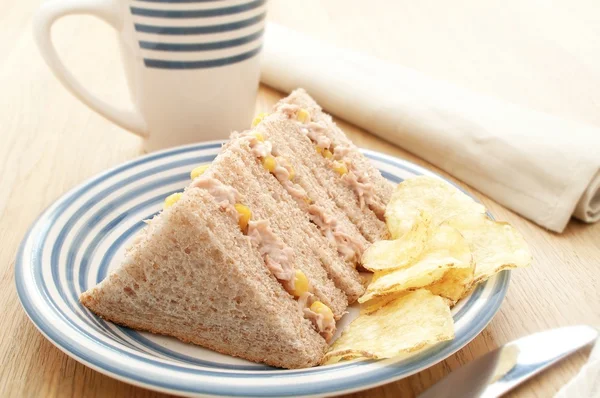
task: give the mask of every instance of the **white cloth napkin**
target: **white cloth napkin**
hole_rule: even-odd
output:
[[[381,137],[421,157],[467,183],[500,203],[550,230],[561,232],[573,214],[587,223],[600,220],[600,129],[564,120],[472,93],[446,83],[432,80],[415,71],[358,53],[333,47],[278,25],[268,24],[262,58],[261,81],[284,92],[303,87],[328,111]]]
[[[597,340],[593,349],[590,354],[588,362],[584,365],[578,374],[564,386],[559,391],[555,396],[555,398],[600,398],[600,339]]]

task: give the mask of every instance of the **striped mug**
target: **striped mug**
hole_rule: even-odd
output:
[[[52,0],[43,4],[35,16],[34,33],[40,52],[52,71],[68,90],[89,107],[118,125],[144,138],[144,148],[148,151],[197,141],[226,138],[230,132],[248,127],[253,114],[260,73],[259,60],[266,13],[266,0]],[[133,110],[119,109],[95,96],[80,84],[59,59],[51,39],[51,26],[58,18],[73,14],[89,14],[100,18],[113,26],[118,33],[124,69],[133,102]]]

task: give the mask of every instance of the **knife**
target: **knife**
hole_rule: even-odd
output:
[[[545,369],[562,359],[598,339],[598,332],[595,328],[584,325],[579,325],[554,329],[537,333],[518,339],[482,356],[454,371],[420,395],[419,398],[481,397],[486,398],[498,397]]]

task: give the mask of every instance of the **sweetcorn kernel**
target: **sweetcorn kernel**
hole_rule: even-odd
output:
[[[329,159],[333,158],[333,156],[332,152],[328,149],[324,149],[322,153],[322,154],[325,158]]]
[[[325,320],[333,320],[333,313],[331,309],[320,301],[314,301],[310,307],[310,310],[314,312],[323,316]]]
[[[274,157],[269,155],[263,159],[263,167],[270,172],[273,172],[275,169],[277,165],[277,162]]]
[[[299,109],[296,115],[296,119],[300,122],[302,123],[306,123],[310,122],[310,113],[305,109]]]
[[[264,142],[265,139],[262,133],[256,132],[253,134],[258,141],[263,142]]]
[[[279,165],[287,170],[288,174],[288,179],[292,181],[295,177],[295,170],[286,157],[278,156],[274,159],[276,160],[276,164]]]
[[[295,270],[294,281],[294,289],[290,293],[299,298],[302,294],[306,293],[309,289],[309,283],[308,279],[304,273],[300,270]]]
[[[166,209],[174,205],[181,197],[183,193],[182,192],[178,192],[170,195],[166,198],[165,197],[164,206],[162,206]]]
[[[203,164],[205,165],[201,165],[193,169],[190,174],[190,178],[193,180],[203,174],[210,166],[210,164]]]
[[[295,175],[295,171],[293,167],[291,166],[289,166],[288,169],[289,175],[289,179],[292,180],[294,179]]]
[[[347,174],[348,173],[348,169],[346,165],[342,162],[336,161],[334,164],[333,168],[338,174],[343,175]]]
[[[245,231],[249,221],[250,221],[251,215],[251,210],[246,206],[240,203],[236,203],[234,206],[239,215],[238,222],[239,226],[242,231]]]
[[[322,155],[323,155],[324,149],[321,147],[315,145],[315,148],[318,153]]]
[[[253,120],[251,126],[254,127],[260,123],[268,114],[266,113],[259,113]]]

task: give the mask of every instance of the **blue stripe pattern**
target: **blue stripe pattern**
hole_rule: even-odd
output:
[[[205,34],[222,33],[242,29],[256,24],[264,20],[266,16],[266,12],[261,14],[244,20],[224,24],[200,26],[178,27],[169,27],[143,24],[137,23],[134,25],[136,31],[146,33],[151,33],[165,35],[188,35]]]
[[[249,11],[257,8],[265,4],[267,0],[257,0],[249,3],[228,7],[220,8],[197,10],[164,10],[150,9],[135,7],[131,7],[131,11],[132,15],[144,16],[158,18],[201,18],[221,16],[229,15]]]
[[[170,61],[154,59],[144,59],[144,64],[148,67],[166,69],[188,69],[209,68],[229,65],[243,61],[253,57],[260,52],[261,47],[252,50],[235,56],[211,60],[195,61]]]
[[[290,371],[275,370],[247,365],[227,365],[199,359],[168,349],[137,332],[107,324],[92,315],[77,302],[78,291],[87,290],[90,267],[101,259],[95,280],[104,276],[114,255],[141,226],[139,220],[155,210],[163,195],[156,195],[142,201],[136,199],[145,192],[171,193],[174,182],[187,180],[187,174],[168,170],[211,160],[220,146],[220,142],[177,148],[146,156],[104,173],[68,193],[42,215],[27,234],[19,250],[15,266],[15,278],[19,297],[29,317],[50,340],[70,355],[102,372],[148,386],[185,394],[205,394],[239,396],[293,396],[315,394],[329,395],[390,381],[413,373],[450,355],[476,336],[489,322],[500,306],[509,283],[509,272],[504,272],[478,288],[454,316],[457,322],[474,308],[484,290],[488,293],[486,300],[476,314],[458,331],[454,340],[434,347],[414,357],[401,361],[385,361],[373,369],[374,362],[352,362],[341,365]],[[396,170],[405,170],[407,175],[429,173],[418,167],[391,157],[367,151],[367,156]],[[96,329],[91,318],[97,319],[103,335],[113,340],[110,344],[97,339],[92,333]],[[164,173],[164,177],[135,185],[136,182],[157,172]],[[383,171],[385,176],[395,181],[402,180],[395,171]],[[83,251],[82,263],[76,264],[77,253]],[[71,334],[76,334],[85,339],[73,340]],[[73,272],[78,266],[80,271],[78,279]],[[269,386],[270,380],[285,380]],[[99,249],[106,240],[109,248]],[[48,269],[51,273],[50,278],[43,275]],[[199,153],[213,148],[211,154]],[[170,358],[166,363],[158,358]],[[81,224],[68,220],[82,220]],[[83,202],[77,199],[86,196]]]
[[[266,18],[266,12],[261,12],[260,8],[266,4],[266,0],[254,0],[248,2],[215,8],[189,9],[159,9],[131,6],[130,11],[135,20],[134,29],[139,34],[154,34],[159,36],[151,39],[139,38],[139,45],[142,50],[151,51],[151,55],[147,53],[143,55],[144,65],[149,68],[177,70],[214,68],[221,67],[245,61],[252,58],[261,51],[261,39],[265,30],[260,26]],[[173,36],[210,35],[227,33],[227,37],[210,40],[199,40],[195,42],[164,42],[161,37]],[[188,24],[188,26],[169,26],[155,23],[157,18],[167,19],[190,20],[204,19],[201,24]],[[198,59],[164,59],[164,52],[183,53],[198,52]],[[234,49],[248,44],[237,53],[229,51],[227,54],[207,59],[201,57],[202,52],[229,49]],[[236,31],[255,26],[260,28],[256,31],[239,36]],[[219,23],[210,23],[212,17],[234,16]],[[261,13],[249,17],[245,16],[236,19],[237,14],[242,14],[254,10]],[[148,21],[144,18],[154,18]],[[256,42],[253,47],[252,42]]]
[[[229,40],[201,43],[164,43],[145,41],[140,41],[140,47],[144,49],[160,51],[185,52],[190,51],[206,51],[224,49],[249,43],[260,38],[264,34],[264,29],[246,36]]]

